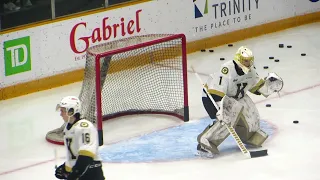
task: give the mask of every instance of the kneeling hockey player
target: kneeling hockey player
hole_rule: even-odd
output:
[[[281,78],[274,73],[269,73],[268,76],[262,79],[257,73],[254,66],[254,57],[252,51],[246,47],[241,46],[236,53],[234,60],[224,63],[221,67],[219,73],[211,74],[207,81],[205,87],[208,93],[204,90],[202,100],[204,107],[211,119],[218,119],[208,126],[207,126],[201,134],[199,134],[197,138],[198,144],[197,150],[214,154],[219,154],[218,146],[229,136],[229,132],[224,124],[228,124],[235,128],[236,131],[244,144],[250,145],[256,147],[260,147],[268,137],[268,135],[260,129],[260,120],[259,113],[255,105],[251,99],[247,94],[248,91],[254,94],[267,97],[273,93],[281,90],[283,86],[283,82]],[[217,110],[209,98],[210,95],[221,109]]]
[[[65,163],[58,167],[55,172],[55,176],[59,179],[76,180],[104,180],[104,177],[102,169],[102,164],[98,156],[98,149],[99,145],[98,138],[98,133],[96,127],[89,121],[85,119],[80,119],[80,114],[81,104],[80,100],[76,97],[72,96],[68,96],[63,98],[57,106],[56,110],[60,111],[60,115],[67,124],[64,130],[64,142],[66,149],[67,154]]]

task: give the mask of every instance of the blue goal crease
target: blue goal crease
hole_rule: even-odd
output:
[[[197,137],[212,121],[208,116],[207,118],[203,118],[198,121],[194,121],[189,123],[185,123],[178,126],[155,132],[126,140],[105,146],[100,149],[99,154],[104,162],[121,163],[155,162],[164,161],[175,161],[200,158],[196,156],[197,152],[196,148],[197,146]],[[230,136],[218,147],[221,153],[228,153],[238,151],[237,145],[231,136]],[[269,138],[274,134],[274,127],[266,121],[262,120],[260,124],[262,129],[269,135]]]

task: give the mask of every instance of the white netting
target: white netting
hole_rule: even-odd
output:
[[[181,36],[155,34],[151,35],[137,36],[109,42],[88,48],[85,69],[85,73],[82,88],[79,97],[82,102],[82,109],[81,113],[83,117],[93,122],[101,121],[122,115],[144,113],[155,113],[166,114],[175,116],[188,121],[188,113],[187,104],[185,96],[186,90],[185,86],[186,80],[186,60],[183,56],[183,44]],[[98,59],[100,66],[100,77],[101,93],[96,94],[96,77],[97,73],[95,64]],[[101,110],[103,119],[97,119],[97,113],[99,108],[96,104],[97,97],[101,97]]]

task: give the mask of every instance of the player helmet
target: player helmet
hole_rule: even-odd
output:
[[[67,111],[68,116],[72,116],[77,113],[80,113],[81,105],[81,103],[78,97],[72,96],[67,96],[63,98],[62,99],[59,104],[57,104],[56,108],[57,112],[60,108],[66,108],[66,113]]]
[[[254,57],[252,51],[248,48],[244,46],[241,46],[237,51],[235,55],[235,59],[236,63],[240,66],[243,71],[243,72],[247,74],[250,70],[250,67],[253,65],[254,61]]]

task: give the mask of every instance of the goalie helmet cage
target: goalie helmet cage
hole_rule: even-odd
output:
[[[143,114],[162,114],[175,116],[185,121],[189,121],[187,78],[186,38],[184,34],[148,34],[150,35],[135,36],[113,41],[90,47],[87,51],[84,79],[79,97],[82,103],[82,108],[81,113],[83,118],[96,122],[99,136],[99,144],[103,145],[102,121],[126,115]]]

